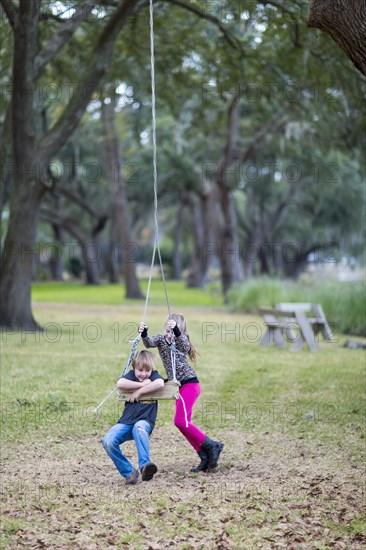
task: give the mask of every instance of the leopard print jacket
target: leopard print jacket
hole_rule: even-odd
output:
[[[176,353],[176,379],[180,382],[190,378],[196,377],[196,373],[195,371],[188,362],[186,355],[189,351],[190,347],[190,343],[187,337],[183,332],[179,336],[175,336],[175,342],[177,350],[181,353]],[[152,348],[157,347],[164,367],[168,376],[168,380],[173,380],[173,373],[171,359],[171,344],[168,343],[164,335],[158,334],[152,337],[147,336],[142,338],[143,343],[146,348]]]

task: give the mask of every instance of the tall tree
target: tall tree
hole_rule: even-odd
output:
[[[243,281],[243,273],[241,259],[238,253],[238,248],[237,227],[231,187],[228,176],[232,164],[235,158],[235,153],[237,145],[240,116],[240,100],[235,94],[229,105],[228,112],[227,133],[222,155],[219,161],[215,176],[215,187],[213,192],[217,194],[218,199],[221,209],[222,217],[219,223],[218,231],[219,241],[219,256],[221,267],[221,276],[223,293],[225,298],[230,287],[235,283]]]
[[[114,94],[111,94],[102,104],[102,115],[104,134],[104,143],[106,155],[106,164],[109,183],[111,204],[110,205],[111,215],[112,235],[117,238],[117,248],[121,252],[122,260],[122,270],[125,278],[126,288],[126,298],[142,298],[143,296],[139,286],[135,268],[136,257],[132,253],[134,245],[132,238],[131,220],[128,203],[127,188],[122,172],[121,158],[121,146],[116,126],[116,98]],[[114,250],[115,250],[115,243],[111,243]]]
[[[126,0],[112,3],[115,8],[106,19],[84,65],[79,78],[79,89],[74,92],[58,119],[46,134],[42,135],[38,130],[33,91],[37,89],[37,84],[47,68],[99,2],[85,0],[76,7],[72,17],[60,23],[60,29],[39,49],[41,38],[41,0],[20,0],[18,5],[12,0],[0,0],[12,29],[14,40],[11,101],[13,156],[13,183],[10,200],[10,217],[5,241],[1,257],[0,311],[1,325],[9,327],[21,327],[27,330],[36,330],[40,328],[32,313],[30,287],[37,227],[42,199],[50,183],[45,176],[45,168],[70,137],[80,121],[94,92],[107,70],[112,58],[115,41],[130,16],[136,13],[143,5],[142,0]]]

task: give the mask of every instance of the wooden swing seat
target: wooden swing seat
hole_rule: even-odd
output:
[[[165,382],[164,386],[156,391],[155,392],[143,394],[140,399],[142,401],[170,400],[179,398],[179,385],[172,380],[171,381]],[[117,390],[120,400],[128,400],[130,396],[133,392],[133,390],[123,390],[119,388]]]

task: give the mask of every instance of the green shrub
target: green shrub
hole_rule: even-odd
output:
[[[286,289],[283,283],[278,280],[264,277],[257,279],[253,279],[244,284],[236,285],[229,291],[228,298],[228,303],[235,309],[246,312],[258,314],[259,308],[265,306],[272,306],[276,303],[283,301],[288,301],[287,298]]]

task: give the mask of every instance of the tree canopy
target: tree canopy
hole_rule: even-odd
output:
[[[219,267],[224,294],[235,282],[262,272],[297,276],[313,252],[337,249],[337,255],[361,254],[365,135],[365,80],[335,43],[325,34],[308,28],[318,3],[300,0],[277,2],[185,2],[178,0],[155,2],[154,11],[159,188],[159,207],[163,256],[176,278],[186,269],[188,285],[204,286],[212,262]],[[1,142],[3,234],[2,249],[1,318],[4,325],[38,328],[32,314],[30,292],[37,238],[59,243],[61,248],[76,240],[89,283],[97,284],[102,276],[118,282],[120,270],[128,283],[130,296],[141,296],[135,272],[136,261],[148,259],[153,238],[151,144],[151,105],[148,5],[140,0],[116,0],[69,2],[1,0],[3,44],[0,54],[3,69],[0,111],[3,138]],[[287,255],[288,243],[293,243],[294,256]],[[344,18],[351,17],[354,6],[352,1]],[[97,255],[87,255],[94,245]]]

